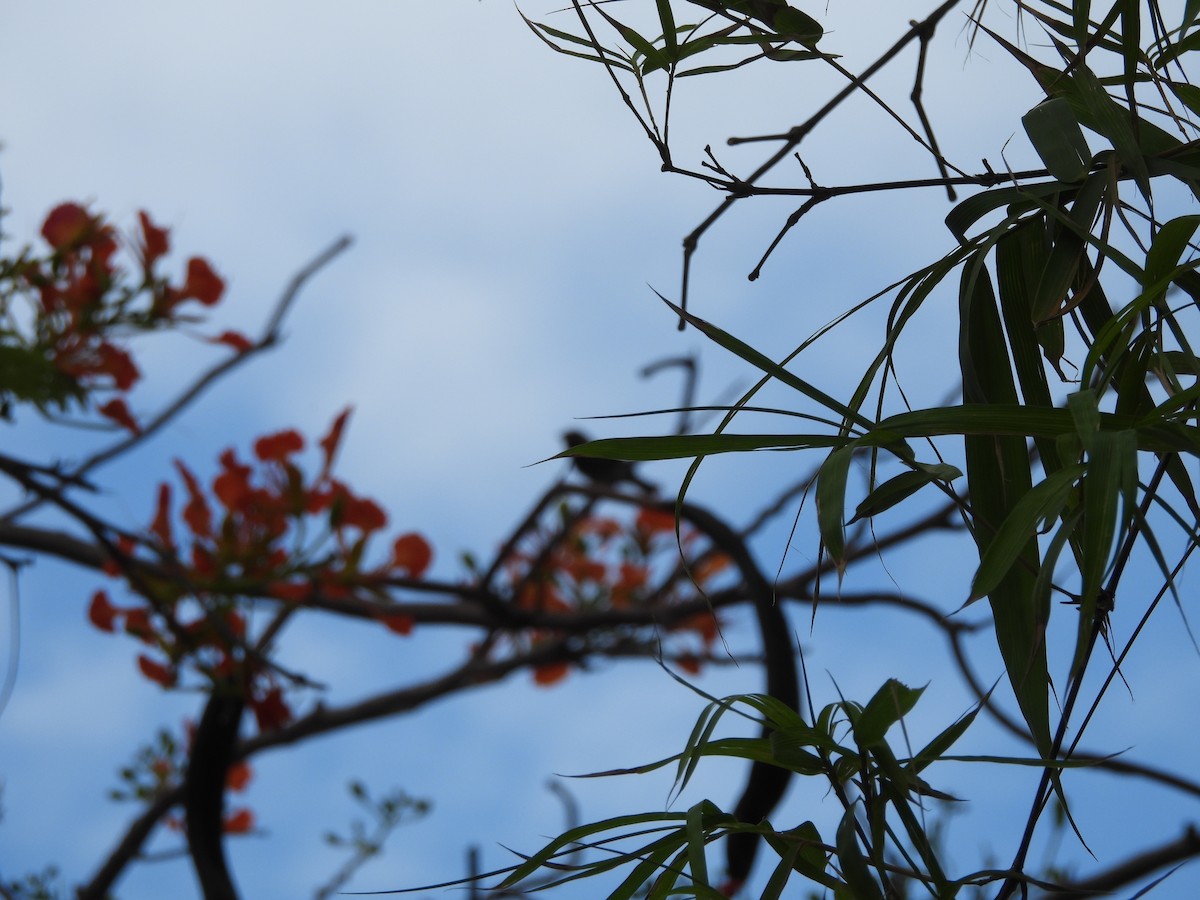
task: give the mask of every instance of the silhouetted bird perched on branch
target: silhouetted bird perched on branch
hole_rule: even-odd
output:
[[[629,461],[591,457],[576,456],[571,458],[577,470],[594,483],[614,488],[622,483],[632,483],[648,494],[657,491],[657,487],[641,478],[634,472],[633,464]],[[564,439],[569,447],[574,447],[588,442],[588,438],[580,432],[572,430],[564,434]]]

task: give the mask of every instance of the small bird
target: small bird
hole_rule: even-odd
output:
[[[634,484],[645,493],[654,493],[658,490],[656,486],[641,478],[634,471],[633,464],[629,461],[603,458],[575,456],[572,461],[579,472],[595,484],[611,487],[615,487],[624,482]],[[574,447],[588,442],[588,438],[580,432],[572,430],[563,435],[568,447]]]

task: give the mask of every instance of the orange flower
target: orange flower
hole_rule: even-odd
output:
[[[253,492],[249,480],[251,468],[238,462],[233,449],[226,449],[219,458],[223,471],[214,479],[213,492],[228,511],[240,510],[246,498]]]
[[[556,662],[539,665],[533,668],[534,682],[540,686],[549,686],[565,678],[569,670],[569,664],[565,662]]]
[[[144,676],[166,688],[172,687],[175,683],[175,675],[169,668],[143,655],[139,655],[137,660],[138,666]]]
[[[83,244],[94,231],[98,222],[83,207],[74,203],[63,203],[51,210],[44,222],[41,233],[46,240],[57,252]]]
[[[230,633],[237,639],[244,639],[246,632],[246,623],[245,619],[240,612],[234,609],[225,610],[224,616],[225,624]]]
[[[88,608],[88,618],[94,626],[103,631],[111,633],[115,631],[115,620],[120,611],[112,606],[104,590],[97,590],[93,596]]]
[[[171,526],[170,507],[170,488],[168,484],[164,483],[159,485],[156,513],[149,530],[158,538],[163,547],[170,549],[174,548],[174,544]]]
[[[249,338],[238,332],[230,330],[226,330],[216,337],[209,339],[210,343],[222,344],[230,347],[239,353],[243,353],[254,348],[254,343]]]
[[[423,536],[415,533],[406,533],[395,540],[393,548],[392,568],[407,570],[410,577],[420,578],[431,563],[433,554],[430,546]]]
[[[408,635],[412,632],[415,622],[411,616],[401,613],[392,613],[380,616],[380,621],[390,630],[401,635]]]
[[[96,409],[100,414],[114,421],[136,435],[141,433],[141,428],[130,412],[123,398],[116,397]]]
[[[387,525],[387,514],[373,501],[367,498],[356,497],[344,483],[334,480],[330,488],[332,499],[330,507],[330,525],[337,530],[347,526],[358,528],[365,533],[373,532]],[[309,496],[309,506],[313,504],[314,496]]]
[[[202,578],[208,578],[214,576],[217,571],[216,561],[210,551],[193,542],[191,555],[193,573]]]
[[[129,390],[141,375],[130,355],[126,351],[107,342],[102,342],[94,349],[99,360],[92,366],[92,371],[86,374],[106,374],[112,377],[114,384],[118,390],[125,391]]]
[[[226,787],[230,790],[239,792],[245,789],[252,777],[252,770],[249,764],[244,761],[239,761],[231,765],[226,774]]]
[[[223,824],[223,831],[228,834],[245,834],[250,832],[254,826],[254,816],[252,810],[245,808],[240,808],[229,815],[225,820]]]
[[[319,481],[327,478],[332,468],[332,464],[342,437],[343,431],[352,407],[346,407],[334,420],[329,431],[319,442],[324,455],[324,462]]]
[[[642,587],[646,584],[648,577],[648,572],[645,566],[628,563],[621,563],[620,572],[616,588],[626,591],[631,591]]]
[[[225,289],[224,281],[218,276],[207,261],[199,257],[193,257],[188,260],[186,279],[185,283],[179,292],[179,300],[193,298],[208,306],[212,306],[218,302]]]
[[[386,513],[373,501],[367,498],[354,497],[347,492],[341,503],[341,513],[339,517],[339,524],[357,528],[365,533],[376,531],[386,526],[387,522]]]
[[[674,513],[667,510],[643,507],[638,513],[635,523],[638,530],[646,535],[667,532],[673,533],[675,529],[675,518]]]
[[[696,631],[706,645],[712,644],[719,634],[719,621],[713,613],[706,611],[694,615],[678,623],[675,629]]]
[[[296,430],[287,430],[262,437],[255,442],[254,449],[256,456],[261,460],[283,462],[290,456],[304,449],[304,439]]]
[[[260,732],[268,732],[282,727],[291,721],[292,715],[290,710],[283,698],[281,689],[273,685],[262,698],[252,697],[250,703]]]
[[[156,635],[147,610],[143,608],[133,608],[125,611],[125,632],[147,643],[153,643]]]
[[[148,274],[158,259],[169,251],[169,230],[154,225],[146,211],[139,210],[138,214],[141,231],[140,253],[144,270]]]
[[[183,518],[194,535],[198,537],[210,537],[212,533],[212,514],[196,478],[181,460],[176,459],[174,463],[184,481],[189,494],[189,501],[184,507]]]

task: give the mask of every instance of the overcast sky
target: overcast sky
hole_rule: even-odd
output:
[[[691,330],[682,334],[648,285],[677,298],[681,239],[720,199],[698,182],[669,178],[600,68],[550,52],[502,0],[196,3],[0,0],[0,169],[8,250],[34,237],[45,211],[64,199],[88,202],[128,229],[141,208],[172,229],[175,266],[192,253],[207,256],[230,283],[213,324],[256,332],[292,273],[344,233],[355,245],[305,288],[279,351],[212,390],[175,429],[104,472],[110,510],[131,528],[149,521],[153,489],[177,455],[209,474],[219,450],[287,426],[317,437],[345,404],[356,406],[338,471],[388,506],[393,530],[422,530],[436,547],[438,575],[456,577],[460,551],[488,555],[562,466],[529,466],[554,453],[573,418],[669,406],[678,401],[677,378],[638,379],[641,365],[683,351],[701,354],[703,399],[713,401],[751,375]],[[319,840],[357,814],[344,787],[355,776],[380,793],[394,786],[434,800],[433,817],[402,832],[352,886],[361,890],[404,887],[462,876],[467,845],[480,844],[488,867],[510,862],[500,843],[530,852],[563,825],[561,807],[543,785],[548,776],[638,764],[678,751],[702,705],[647,662],[575,675],[553,690],[535,690],[526,677],[395,720],[259,757],[248,799],[268,835],[229,842],[235,875],[247,898],[301,898],[329,877],[342,859]],[[0,871],[8,878],[56,861],[72,884],[89,876],[135,810],[103,800],[118,768],[153,731],[199,713],[199,697],[164,695],[135,672],[131,642],[98,636],[83,615],[96,578],[43,562],[21,579],[21,678],[0,723]],[[950,248],[944,194],[932,192],[827,205],[794,231],[755,285],[745,278],[791,206],[765,202],[736,211],[704,239],[695,268],[693,309],[779,357],[837,313]],[[682,84],[675,104],[677,157],[695,167],[709,142],[729,168],[744,174],[766,155],[762,147],[724,148],[725,136],[779,131],[803,119],[840,85],[829,72],[810,65],[766,67]],[[1019,168],[1031,159],[1016,122],[1038,95],[993,46],[971,56],[954,20],[934,54],[925,93],[947,155],[971,168],[982,158]],[[324,619],[296,629],[290,651],[345,699],[428,672],[462,651],[464,635],[367,636]],[[864,700],[889,675],[924,684],[940,670],[915,640],[942,649],[935,633],[878,618],[879,645],[864,642],[862,622],[832,609],[802,638],[826,701],[837,687]],[[932,166],[879,110],[856,101],[803,149],[821,183],[935,176]],[[859,70],[933,3],[832,2],[817,14],[848,69]],[[754,509],[812,461],[778,457],[719,461],[702,474],[694,496],[738,515]],[[955,771],[976,812],[962,816],[967,866],[981,850],[1008,859],[1008,834],[977,823],[1023,816],[1034,784],[1026,771],[983,783]],[[935,402],[956,384],[954,298],[949,293],[926,312],[927,340],[901,351],[906,383],[918,401]],[[168,338],[141,351],[147,376],[132,398],[136,413],[154,411],[214,356],[211,346]],[[804,376],[835,393],[852,382],[846,354],[879,346],[883,314],[849,325],[808,352]],[[965,598],[969,563],[960,544],[889,562],[889,575],[905,587],[945,589],[947,610]],[[662,806],[671,782],[666,777],[572,784],[587,819]],[[1094,732],[1135,734],[1173,727],[1153,690],[1166,676],[1154,658],[1138,661],[1146,689]],[[186,860],[135,866],[117,888],[123,898],[187,897],[194,888]],[[82,437],[23,423],[5,438],[23,452],[79,457]],[[1103,823],[1106,794],[1078,798],[1099,858],[1127,851],[1128,835]],[[712,765],[693,794],[732,804],[745,767]],[[924,721],[941,728],[967,707],[943,671]],[[904,113],[915,59],[908,54],[878,86]],[[818,785],[792,790],[795,819],[832,813]],[[717,692],[760,689],[760,674],[749,666],[703,685]],[[669,429],[674,423],[639,420],[586,424],[598,435]],[[1176,803],[1137,837],[1170,836],[1181,814]],[[786,523],[758,547],[772,566],[785,555]],[[1182,652],[1177,619],[1163,624],[1172,653]],[[669,486],[681,469],[667,464],[646,472]],[[528,3],[525,13],[543,18],[557,3]],[[1159,793],[1146,789],[1144,808],[1157,814]],[[791,561],[816,553],[802,538]],[[1195,722],[1195,691],[1183,716]],[[753,634],[732,635],[752,650]]]

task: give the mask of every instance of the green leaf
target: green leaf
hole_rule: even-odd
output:
[[[1092,155],[1082,131],[1072,112],[1070,103],[1063,97],[1048,98],[1040,103],[1022,117],[1022,123],[1035,150],[1052,177],[1066,183],[1082,181],[1089,171]]]
[[[973,723],[984,703],[981,699],[979,704],[969,712],[945,729],[916,754],[913,761],[915,771],[919,772],[934,762],[940,760],[946,752],[966,731]]]
[[[1068,406],[1080,444],[1084,451],[1090,451],[1094,436],[1099,432],[1101,420],[1098,403],[1098,397],[1094,390],[1087,389],[1075,392],[1068,396]]]
[[[702,884],[707,884],[708,880],[705,850],[705,823],[706,813],[710,818],[714,807],[709,801],[703,801],[688,809],[686,821],[687,854],[692,880]]]
[[[1019,706],[1040,751],[1046,756],[1050,744],[1046,657],[1043,636],[1046,624],[1034,603],[1032,589],[1040,565],[1037,544],[1032,530],[1016,536],[1001,546],[1002,555],[985,570],[986,561],[1003,523],[1031,489],[1030,461],[1024,437],[967,435],[964,442],[973,531],[980,555],[980,574],[1000,570],[1000,577],[987,591],[997,642]],[[1016,406],[1016,393],[995,299],[982,251],[964,266],[959,298],[960,320],[960,365],[963,375],[964,398],[983,408]],[[1020,407],[1024,415],[1065,412],[1046,408]],[[981,595],[977,585],[971,596]]]
[[[1171,220],[1162,226],[1154,237],[1147,255],[1142,287],[1148,304],[1159,305],[1165,297],[1169,280],[1176,276],[1182,256],[1200,223],[1200,216],[1188,215]]]
[[[639,827],[654,823],[667,823],[673,826],[684,824],[687,815],[676,813],[644,813],[610,818],[570,829],[551,841],[514,870],[500,883],[499,888],[511,887],[534,874],[557,856],[574,850],[576,844],[590,841],[597,835],[634,826]],[[613,855],[589,866],[586,872],[597,874],[627,863],[627,858],[622,855]]]
[[[855,814],[855,806],[850,806],[845,811],[837,829],[836,836],[837,855],[841,873],[855,900],[883,900],[883,894],[878,884],[872,876],[859,846],[857,838],[857,820]]]
[[[656,0],[657,9],[663,34],[666,51],[666,55],[670,60],[675,61],[679,58],[677,54],[678,46],[675,22],[670,0]]]
[[[801,11],[789,6],[784,5],[774,14],[771,24],[777,34],[781,37],[801,44],[811,49],[816,47],[824,33],[823,27],[814,19]]]
[[[910,688],[895,679],[889,679],[876,693],[868,703],[854,725],[855,742],[862,748],[874,748],[883,743],[887,731],[913,708],[923,692],[925,688]]]
[[[1136,131],[1133,119],[1135,112],[1113,100],[1087,65],[1080,60],[1072,77],[1061,82],[1066,87],[1068,100],[1074,100],[1074,108],[1082,123],[1111,141],[1121,164],[1130,172],[1143,195],[1149,201],[1151,192],[1145,155],[1163,148],[1149,144],[1143,149],[1142,140],[1155,137],[1149,123],[1138,122]],[[1171,138],[1171,147],[1176,146],[1179,142]],[[1136,34],[1131,40],[1138,41]]]
[[[754,435],[721,433],[715,434],[598,439],[563,450],[550,459],[579,456],[606,459],[640,461],[690,458],[720,453],[759,450],[789,450],[842,447],[852,439],[842,436],[813,434],[797,435],[784,435],[772,434]]]
[[[645,38],[632,28],[617,20],[606,12],[603,8],[597,5],[591,7],[610,24],[630,45],[635,52],[630,61],[636,63],[636,56],[640,54],[646,61],[646,67],[654,69],[666,67],[669,62],[650,40]]]
[[[857,507],[854,515],[849,524],[864,518],[870,518],[894,506],[932,482],[942,480],[945,476],[936,476],[926,471],[908,471],[895,476],[875,487]],[[954,478],[962,474],[955,469]]]
[[[818,472],[816,491],[817,520],[821,539],[830,558],[836,566],[840,583],[846,565],[845,552],[844,518],[845,498],[849,467],[855,449],[852,444],[835,450],[828,456]]]
[[[1076,464],[1062,469],[1042,481],[1025,493],[1013,507],[998,530],[988,543],[975,576],[967,603],[971,603],[992,593],[1004,580],[1018,563],[1043,520],[1056,518],[1063,506],[1075,482],[1085,471],[1084,465]]]
[[[1040,218],[1034,218],[1003,235],[996,243],[996,261],[1000,306],[1014,369],[1023,398],[1028,406],[1045,408],[1053,405],[1049,389],[1034,320],[1034,294],[1038,273],[1044,272],[1047,256],[1045,249],[1046,223]],[[1035,442],[1047,472],[1055,471],[1060,465],[1054,440],[1039,437]]]
[[[1090,235],[1092,226],[1109,188],[1109,172],[1099,171],[1089,176],[1078,192],[1065,219],[1061,220],[1051,249],[1042,266],[1031,301],[1033,321],[1040,324],[1060,318],[1074,306],[1066,301],[1070,291],[1078,285],[1078,274],[1087,250],[1085,235]]]
[[[764,836],[767,843],[781,858],[780,869],[793,870],[806,878],[833,890],[839,882],[827,873],[828,854],[824,848],[824,843],[816,826],[809,820],[797,827],[777,834],[768,834]]]
[[[1016,404],[989,404],[969,403],[902,413],[882,420],[873,431],[857,439],[858,444],[868,446],[883,439],[934,437],[944,435],[985,436],[1046,436],[1054,438],[1075,432],[1074,420],[1068,410],[1059,408],[1033,408]],[[1126,414],[1100,413],[1100,429],[1110,431],[1135,429],[1139,449],[1159,452],[1172,451],[1200,455],[1200,428],[1173,422],[1162,422],[1153,416],[1139,417]]]
[[[689,313],[659,294],[659,298],[677,314],[711,340],[763,371],[772,377],[822,405],[827,409],[864,428],[872,428],[872,422],[827,394],[791,373],[749,345],[708,322]]]
[[[73,404],[83,405],[88,393],[75,379],[58,368],[49,354],[39,348],[16,345],[0,345],[0,400],[11,398],[19,402],[31,403],[42,412],[55,408],[64,412]]]
[[[1065,185],[1057,181],[1050,181],[1023,185],[1019,187],[1009,186],[991,189],[968,197],[955,206],[946,217],[945,224],[961,243],[967,243],[966,233],[979,219],[996,210],[1014,204],[1052,198],[1058,195],[1071,196],[1074,189],[1071,185]]]
[[[1083,483],[1084,505],[1083,542],[1083,557],[1080,569],[1081,578],[1079,632],[1072,670],[1078,671],[1089,646],[1094,622],[1099,610],[1099,599],[1104,577],[1113,548],[1114,538],[1120,541],[1126,533],[1135,508],[1135,495],[1137,483],[1137,454],[1136,439],[1131,431],[1099,432],[1094,435],[1088,455],[1087,473]]]
[[[597,49],[590,39],[581,38],[571,34],[531,20],[518,10],[519,14],[533,33],[553,50],[562,54],[615,67],[630,72],[634,71],[632,66],[622,60],[612,51],[607,51],[608,56],[601,56],[596,53],[591,53],[569,50],[555,42],[552,38],[593,49]]]

